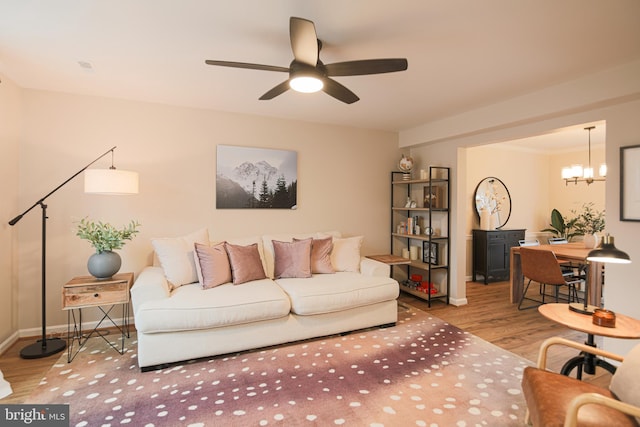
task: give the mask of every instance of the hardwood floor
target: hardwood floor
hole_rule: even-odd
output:
[[[432,303],[432,307],[428,309],[427,302],[401,292],[400,301],[430,313],[494,344],[527,359],[536,362],[539,344],[550,336],[560,336],[579,342],[584,342],[585,334],[568,329],[541,316],[536,309],[519,311],[516,304],[509,303],[509,282],[492,283],[488,285],[470,282],[466,284],[469,304],[458,307],[438,302]],[[6,380],[10,382],[14,393],[0,401],[3,404],[24,402],[46,373],[60,357],[61,353],[41,359],[24,360],[20,358],[19,353],[21,348],[33,342],[33,338],[25,339],[18,341],[0,357],[0,367]],[[551,369],[559,370],[565,361],[576,354],[574,350],[554,349],[549,359]],[[607,372],[598,369],[596,375],[585,380],[606,386],[611,376]]]

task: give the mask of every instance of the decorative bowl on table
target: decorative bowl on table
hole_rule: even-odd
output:
[[[615,327],[616,317],[615,312],[605,309],[601,309],[597,308],[594,312],[592,316],[592,320],[593,324],[604,327],[607,327],[611,328]]]

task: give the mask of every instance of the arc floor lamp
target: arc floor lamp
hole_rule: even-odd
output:
[[[23,348],[20,353],[21,358],[32,359],[45,357],[59,352],[65,349],[67,343],[59,338],[46,338],[46,235],[47,205],[44,203],[46,199],[80,174],[85,171],[85,192],[97,194],[138,194],[138,173],[130,171],[118,170],[113,165],[114,146],[81,169],[44,196],[38,200],[21,214],[9,221],[9,225],[13,226],[21,220],[23,216],[37,206],[41,206],[42,214],[41,283],[41,296],[42,336],[40,340]],[[111,167],[107,169],[98,169],[86,170],[92,165],[110,153],[112,157]]]

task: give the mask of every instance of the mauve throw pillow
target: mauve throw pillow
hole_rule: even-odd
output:
[[[225,242],[225,248],[227,252],[231,268],[233,284],[235,285],[247,282],[266,278],[262,263],[260,257],[257,243],[246,246],[236,245]]]
[[[201,285],[203,289],[208,289],[232,281],[231,269],[224,242],[211,246],[195,243],[195,249],[197,257],[202,273],[202,280]]]
[[[311,277],[311,251],[312,239],[298,240],[291,242],[272,241],[274,249],[274,276],[276,279],[285,278],[307,278]]]
[[[331,274],[336,272],[332,265],[330,256],[333,246],[332,237],[326,237],[328,238],[317,239],[313,239],[311,250],[311,272],[314,274]],[[300,240],[294,238],[294,242]]]

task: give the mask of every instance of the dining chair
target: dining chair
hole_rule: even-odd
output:
[[[520,247],[520,257],[523,276],[528,280],[527,284],[524,289],[518,305],[519,310],[533,308],[546,303],[545,297],[554,297],[554,302],[560,302],[560,287],[567,286],[568,291],[566,297],[567,302],[579,301],[576,285],[584,281],[578,276],[567,276],[563,275],[562,269],[554,253],[549,250],[535,248]],[[541,301],[527,296],[527,292],[532,282],[538,282],[541,286]],[[522,307],[522,304],[525,299],[540,303],[541,304]],[[553,295],[546,294],[546,286],[552,286],[554,289]]]
[[[535,239],[524,239],[518,241],[520,247],[533,246],[539,246],[540,244],[539,240]]]
[[[587,272],[588,265],[584,263],[578,263],[567,261],[564,263],[563,261],[563,274],[568,275],[575,275],[580,276],[585,280]],[[549,245],[563,244],[567,244],[568,240],[563,237],[552,237],[547,239]]]

